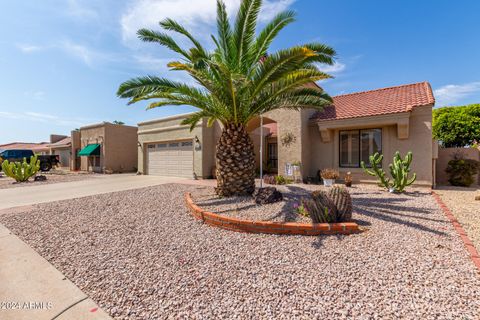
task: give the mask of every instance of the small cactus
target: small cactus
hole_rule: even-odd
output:
[[[23,162],[10,162],[7,160],[3,161],[2,165],[2,169],[5,174],[9,177],[13,178],[18,182],[24,182],[28,181],[28,179],[36,174],[40,168],[40,162],[35,155],[30,158],[30,162],[26,162],[26,158],[23,158]]]
[[[337,220],[337,209],[334,203],[328,196],[326,192],[322,191],[314,191],[312,194],[311,201],[307,201],[303,204],[307,206],[307,207],[313,222],[315,223],[336,222]]]
[[[347,189],[343,187],[336,186],[331,188],[328,193],[328,197],[332,200],[335,205],[337,209],[337,221],[335,222],[351,221],[352,217],[352,200],[350,195]]]

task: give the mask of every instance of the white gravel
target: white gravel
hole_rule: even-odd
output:
[[[14,179],[6,176],[2,173],[0,173],[0,189],[16,188],[18,187],[33,186],[56,183],[76,181],[90,179],[99,175],[89,172],[72,172],[68,171],[52,170],[53,171],[43,173],[39,173],[36,175],[45,175],[48,179],[45,181],[34,181],[33,177],[29,179],[29,181],[21,183],[16,182]]]
[[[261,235],[237,233],[210,227],[194,220],[184,205],[183,191],[195,192],[196,186],[163,185],[154,187],[39,205],[24,212],[1,215],[0,221],[39,252],[113,316],[118,319],[273,319],[477,319],[480,312],[480,278],[461,241],[430,195],[422,191],[403,195],[393,195],[372,187],[358,187],[352,190],[356,213],[355,220],[368,229],[365,233],[347,236],[326,236],[314,237]]]

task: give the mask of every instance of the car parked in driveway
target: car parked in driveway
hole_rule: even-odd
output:
[[[10,150],[6,150],[0,153],[0,163],[7,159],[9,162],[22,161],[25,157],[28,162],[31,156],[35,155],[32,150],[12,149]],[[52,167],[57,166],[59,162],[59,155],[36,155],[40,161],[40,170],[46,172],[44,171],[49,171]]]

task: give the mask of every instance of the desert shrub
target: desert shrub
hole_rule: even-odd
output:
[[[447,166],[446,171],[449,176],[448,180],[451,185],[456,186],[461,186],[468,187],[473,184],[474,180],[474,175],[477,174],[480,167],[480,162],[470,159],[464,159],[456,155],[455,158],[449,161]]]
[[[24,157],[22,162],[9,162],[8,160],[4,160],[2,164],[2,169],[5,174],[9,177],[13,178],[18,182],[24,182],[28,181],[28,179],[36,174],[40,168],[40,162],[35,155],[30,157],[30,162],[26,162],[28,161]]]
[[[264,183],[268,184],[277,185],[282,185],[289,184],[293,182],[292,180],[281,175],[265,175],[263,179]]]
[[[320,174],[322,179],[332,179],[334,180],[339,178],[339,176],[340,176],[338,171],[333,169],[327,168],[328,169],[323,169]]]

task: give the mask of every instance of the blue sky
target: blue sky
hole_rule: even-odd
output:
[[[0,144],[15,141],[39,142],[48,140],[49,133],[68,134],[73,129],[90,123],[118,120],[134,125],[140,121],[191,111],[191,107],[168,107],[145,111],[145,103],[126,107],[126,101],[118,99],[115,94],[119,84],[132,77],[151,74],[186,80],[181,74],[168,72],[165,65],[173,56],[157,45],[141,43],[134,34],[139,27],[157,28],[157,22],[166,17],[172,17],[183,23],[201,39],[208,42],[214,26],[215,0],[61,0],[24,0],[20,1],[2,1],[0,13],[0,69],[1,75],[0,98]],[[260,19],[265,21],[278,11],[288,8],[297,11],[298,21],[285,30],[274,44],[273,49],[313,41],[323,42],[334,47],[338,53],[337,64],[324,68],[336,78],[320,84],[332,95],[428,80],[435,91],[438,106],[480,103],[479,23],[480,1],[418,0],[391,1],[377,0],[362,1],[354,0],[265,0],[265,8]],[[227,5],[233,13],[238,6],[239,0],[226,0]]]

